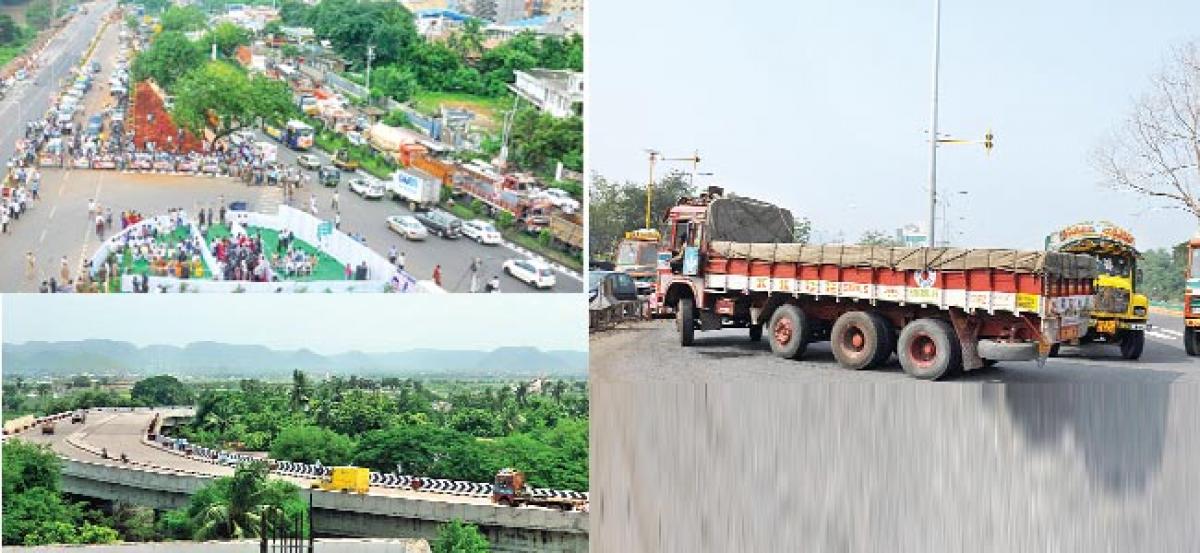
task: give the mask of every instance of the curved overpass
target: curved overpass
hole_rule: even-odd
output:
[[[512,508],[495,505],[479,486],[463,486],[452,481],[441,481],[442,491],[413,490],[407,486],[407,478],[373,473],[371,490],[366,494],[350,494],[307,489],[314,478],[302,476],[311,466],[283,462],[271,476],[295,483],[312,496],[314,526],[321,535],[356,537],[434,537],[439,524],[456,518],[478,525],[487,536],[495,551],[527,551],[582,552],[587,550],[588,516],[586,512],[565,512],[535,507]],[[147,439],[146,433],[157,413],[164,426],[192,415],[191,409],[96,409],[89,411],[85,423],[71,423],[69,414],[54,415],[55,434],[42,434],[40,422],[15,430],[10,436],[47,445],[64,459],[63,484],[65,492],[112,501],[126,501],[161,509],[177,508],[186,504],[189,496],[214,478],[233,474],[234,467],[220,463],[215,453],[209,458],[187,455]],[[123,452],[128,458],[128,463],[118,460]],[[101,457],[106,448],[109,458]]]

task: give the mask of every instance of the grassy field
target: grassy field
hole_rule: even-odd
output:
[[[512,105],[512,97],[508,95],[498,98],[494,98],[462,93],[434,92],[420,92],[411,99],[412,106],[420,112],[426,114],[436,114],[442,105],[451,107],[467,109],[477,114],[475,125],[487,129],[497,129],[502,116],[501,112],[510,109]]]

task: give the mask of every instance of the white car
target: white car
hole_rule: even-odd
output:
[[[382,183],[375,181],[369,181],[359,178],[354,178],[349,181],[349,187],[351,191],[358,194],[362,197],[368,199],[382,199],[384,196],[384,187]]]
[[[297,157],[296,163],[302,168],[310,170],[315,170],[319,168],[321,164],[320,160],[316,155],[310,154],[302,154]]]
[[[502,267],[505,273],[535,288],[542,289],[552,288],[556,283],[554,272],[545,263],[530,259],[514,259],[505,261]]]
[[[501,243],[502,239],[501,235],[490,222],[479,219],[467,221],[462,224],[462,234],[482,244],[491,245],[497,245]]]
[[[403,236],[409,240],[424,240],[428,235],[427,229],[414,217],[410,215],[387,216],[387,226],[393,231]]]
[[[557,207],[568,213],[574,213],[580,209],[580,202],[571,197],[569,193],[561,189],[553,188],[549,188],[542,191],[541,195],[547,198]]]

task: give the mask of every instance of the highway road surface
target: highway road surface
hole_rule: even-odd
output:
[[[122,464],[118,459],[123,452],[130,460],[167,470],[188,471],[215,476],[228,476],[233,474],[233,468],[179,455],[162,448],[143,442],[144,433],[153,417],[153,411],[143,410],[129,412],[116,411],[110,412],[92,411],[84,424],[72,424],[69,419],[57,422],[55,435],[44,435],[38,426],[19,435],[21,439],[48,444],[56,452],[69,458],[118,466]],[[372,486],[370,494],[432,501],[489,505],[490,497],[465,496],[412,491],[408,489],[377,487]],[[105,460],[74,445],[70,441],[100,448],[106,448],[113,459]],[[312,479],[273,475],[274,477],[290,481],[305,489],[312,483]]]
[[[603,551],[745,551],[870,552],[982,551],[987,552],[1200,551],[1200,406],[1200,363],[1182,353],[1182,320],[1156,314],[1142,361],[1129,363],[1103,348],[1069,349],[1039,368],[1036,363],[1007,363],[948,383],[909,380],[894,362],[881,370],[855,372],[838,368],[824,345],[805,361],[784,361],[771,356],[765,344],[749,344],[745,332],[698,333],[696,347],[681,350],[669,321],[652,322],[594,335],[591,342],[591,544]]]

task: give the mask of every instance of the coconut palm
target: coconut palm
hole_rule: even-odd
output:
[[[233,477],[219,480],[212,491],[204,495],[210,502],[205,505],[194,506],[192,522],[195,530],[193,537],[196,540],[256,538],[261,534],[263,517],[281,512],[278,504],[272,501],[271,483],[267,480],[268,470],[267,464],[258,460],[240,464]]]

